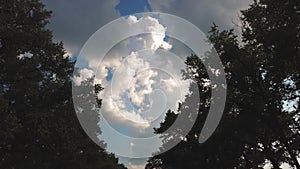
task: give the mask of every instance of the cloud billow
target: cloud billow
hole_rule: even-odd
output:
[[[161,140],[159,135],[153,133],[153,128],[158,127],[165,117],[167,110],[177,110],[180,102],[184,102],[187,97],[192,94],[194,98],[200,99],[199,92],[188,93],[191,91],[197,91],[197,84],[192,87],[196,89],[191,90],[191,81],[182,78],[182,70],[186,68],[185,61],[190,51],[195,51],[195,54],[202,60],[205,67],[208,71],[208,75],[217,87],[212,88],[212,107],[206,122],[199,138],[201,142],[205,141],[210,136],[217,126],[222,114],[226,97],[226,83],[224,74],[220,60],[212,45],[208,43],[205,34],[198,29],[192,24],[185,20],[176,16],[160,13],[145,13],[135,16],[122,17],[114,21],[103,27],[90,37],[82,49],[76,63],[73,86],[75,89],[90,78],[93,78],[93,84],[100,84],[105,89],[100,92],[96,92],[94,99],[88,100],[86,104],[97,103],[101,103],[99,115],[101,119],[99,125],[103,132],[98,138],[107,143],[107,150],[114,153],[119,156],[134,158],[144,158],[152,156],[158,149],[161,145]],[[173,124],[168,130],[172,130],[172,128],[181,127],[180,135],[186,135],[193,125],[185,115],[179,113],[178,117]],[[83,103],[77,101],[75,106],[78,110]],[[177,144],[178,140],[164,150],[166,151]],[[79,115],[79,120],[84,127],[89,125],[82,122]],[[91,86],[91,91],[86,94],[89,96],[94,89]],[[195,105],[197,105],[197,99],[193,99]],[[121,150],[119,144],[122,139],[122,143]],[[212,57],[206,57],[209,52]],[[96,106],[91,110],[96,110]]]

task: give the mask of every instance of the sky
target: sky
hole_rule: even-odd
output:
[[[159,125],[158,121],[154,122],[152,121],[158,117],[163,118],[160,114],[150,113],[148,112],[161,112],[168,108],[175,110],[178,102],[184,100],[184,96],[188,93],[189,82],[185,81],[180,78],[180,68],[184,67],[181,57],[193,53],[190,49],[176,41],[168,38],[167,34],[168,30],[156,17],[144,17],[140,18],[132,17],[127,17],[125,23],[135,25],[135,29],[147,30],[153,28],[162,34],[158,36],[153,34],[133,37],[120,42],[113,47],[107,54],[101,65],[97,65],[97,57],[84,57],[77,66],[80,67],[80,76],[75,77],[75,83],[79,85],[85,79],[95,74],[98,81],[107,89],[98,97],[110,99],[104,99],[102,109],[107,118],[112,125],[114,129],[126,135],[145,137],[153,134],[152,126]],[[214,22],[222,29],[235,29],[236,33],[241,34],[236,25],[239,25],[240,10],[247,8],[251,1],[247,0],[133,0],[92,0],[88,1],[78,0],[67,1],[55,0],[42,0],[45,4],[47,9],[53,10],[53,15],[48,26],[53,32],[55,41],[63,41],[67,53],[72,57],[76,58],[85,43],[98,29],[121,16],[131,15],[135,13],[146,12],[160,12],[173,14],[183,18],[194,24],[204,32],[208,32]],[[120,144],[117,137],[113,139],[108,126],[100,123],[102,134],[101,138],[107,143],[108,150],[113,152],[116,145]],[[119,160],[131,169],[138,169],[143,168],[147,159],[136,159],[122,158]],[[121,144],[117,149],[132,150],[132,154],[136,153],[134,147],[139,144],[129,141]],[[158,140],[153,144],[148,147],[147,151],[159,146],[162,143]],[[155,69],[152,67],[160,68],[166,65],[165,63],[169,63],[165,70],[159,69]],[[170,52],[176,53],[179,57],[172,57]],[[113,83],[114,79],[118,79],[118,83]],[[105,91],[114,91],[113,95]],[[163,105],[151,107],[152,104]],[[169,57],[158,57],[164,55]],[[158,53],[164,51],[164,53]]]
[[[83,45],[92,34],[101,27],[113,20],[119,18],[120,16],[144,11],[148,11],[161,12],[173,14],[186,19],[200,28],[203,32],[207,33],[214,22],[222,29],[227,29],[234,28],[238,31],[235,24],[239,24],[238,16],[240,16],[239,10],[246,9],[252,1],[250,0],[201,0],[197,1],[193,0],[116,0],[89,0],[88,2],[81,0],[64,1],[56,0],[41,0],[46,6],[46,8],[53,11],[53,15],[50,21],[50,25],[48,26],[53,32],[55,41],[63,41],[66,48],[70,54],[76,56]]]

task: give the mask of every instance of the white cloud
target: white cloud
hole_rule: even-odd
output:
[[[65,50],[65,54],[62,56],[65,58],[72,58],[73,57],[73,53],[71,51],[71,49],[70,51],[67,47]]]
[[[159,23],[158,19],[148,16],[138,18],[131,16],[126,19],[132,28],[131,31],[140,30],[150,32],[150,34],[134,36],[122,41],[113,48],[111,50],[100,63],[99,58],[92,51],[90,55],[85,55],[86,63],[82,69],[79,77],[75,77],[74,80],[78,85],[85,78],[95,75],[95,81],[103,86],[104,90],[98,94],[98,97],[103,99],[102,102],[101,112],[112,126],[123,126],[129,128],[132,133],[142,133],[149,132],[152,136],[153,132],[152,127],[159,125],[159,121],[152,123],[158,116],[162,121],[165,116],[160,116],[160,113],[166,113],[166,108],[177,109],[177,102],[183,99],[188,90],[189,83],[181,80],[180,70],[185,67],[183,60],[173,55],[163,57],[159,51],[161,50],[168,51],[172,49],[172,45],[168,42],[164,41],[166,34],[167,28]],[[105,135],[105,131],[103,131],[102,135]],[[169,74],[167,77],[165,72]],[[164,91],[162,93],[157,91]],[[106,77],[113,76],[110,78]]]
[[[146,164],[147,163],[143,164],[139,164],[129,163],[129,165],[128,163],[126,167],[129,169],[144,169]]]
[[[133,103],[137,105],[141,105],[144,101],[145,100],[145,96],[153,92],[153,90],[152,85],[156,82],[152,79],[158,75],[159,74],[155,71],[151,70],[145,70],[145,71],[138,74],[131,82],[129,88],[129,96]],[[139,89],[140,88],[142,89]]]
[[[113,79],[111,82],[107,82],[107,86],[109,90],[105,91],[103,98],[110,98],[103,100],[103,112],[105,113],[109,112],[119,118],[118,121],[128,122],[130,121],[134,122],[131,124],[139,126],[149,127],[150,123],[134,110],[129,110],[132,105],[126,106],[126,99],[129,105],[132,101],[132,103],[138,106],[143,106],[144,101],[146,96],[152,92],[152,84],[155,82],[151,79],[156,76],[157,72],[151,70],[140,73],[138,73],[142,71],[149,68],[149,63],[140,58],[138,54],[133,52],[129,55],[121,60],[120,66],[114,71]],[[125,94],[128,98],[124,97]]]
[[[83,70],[82,68],[79,72],[79,76],[74,76],[73,79],[74,84],[77,86],[81,85],[81,81],[82,82],[88,79],[89,78],[91,78],[94,74],[93,70],[92,70],[85,68]]]
[[[103,100],[102,113],[103,114],[104,114],[106,120],[110,122],[112,125],[117,124],[123,124],[125,128],[126,126],[128,127],[130,126],[138,128],[146,128],[150,126],[150,123],[142,117],[141,116],[141,115],[134,111],[129,111],[124,109],[122,105],[124,105],[124,103],[121,99],[115,100],[110,97],[111,98],[105,99]]]
[[[176,87],[178,87],[178,85],[180,84],[176,83],[175,79],[171,78],[167,79],[162,79],[161,82],[164,88],[170,92],[173,92]]]
[[[153,85],[156,83],[154,78],[158,77],[158,72],[152,69],[150,63],[144,57],[139,55],[138,50],[148,49],[154,52],[159,48],[167,50],[171,49],[172,46],[163,40],[166,32],[166,28],[158,22],[158,20],[149,16],[138,19],[134,16],[129,16],[127,19],[133,30],[140,29],[151,32],[151,35],[143,35],[130,38],[121,44],[120,51],[110,53],[108,57],[107,56],[99,66],[98,62],[92,59],[88,63],[89,67],[97,71],[96,76],[97,81],[104,85],[105,91],[99,96],[106,99],[103,100],[102,112],[118,118],[111,118],[114,123],[126,123],[134,126],[146,128],[150,126],[150,121],[149,121],[139,113],[144,107],[149,108],[149,102],[144,101],[153,91]],[[110,68],[113,73],[113,79],[110,81],[104,80],[108,73],[106,68]],[[128,52],[131,51],[128,56],[124,56],[124,53]],[[140,108],[139,112],[134,106],[136,106]],[[125,45],[127,49],[122,50]]]
[[[142,30],[146,32],[151,32],[151,39],[146,39],[146,40],[147,47],[149,47],[153,50],[157,50],[158,48],[162,48],[166,50],[170,50],[172,47],[172,45],[167,42],[164,41],[165,36],[167,28],[160,24],[158,20],[158,19],[148,16],[139,18],[138,20],[135,16],[132,16],[128,17],[128,23],[135,27],[135,29],[136,29]]]
[[[130,24],[134,24],[138,22],[138,21],[137,17],[131,15],[131,16],[128,17],[128,21]]]

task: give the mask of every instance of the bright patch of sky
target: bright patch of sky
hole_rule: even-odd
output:
[[[20,60],[24,60],[22,59],[30,58],[28,59],[32,58],[32,56],[34,55],[29,52],[25,52],[23,53],[18,55],[17,58]]]
[[[115,8],[120,14],[121,16],[125,16],[130,15],[135,13],[148,12],[152,12],[152,8],[148,0],[120,0],[119,4],[116,5]]]

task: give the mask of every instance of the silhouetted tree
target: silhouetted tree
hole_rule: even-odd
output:
[[[219,54],[225,69],[227,81],[227,97],[225,110],[222,120],[214,134],[204,145],[197,142],[199,134],[203,125],[208,111],[205,103],[209,103],[207,92],[200,84],[198,88],[201,97],[198,113],[193,110],[182,110],[178,113],[198,114],[195,125],[186,137],[173,149],[150,159],[146,168],[262,168],[268,159],[274,168],[280,168],[281,163],[287,163],[300,169],[297,157],[300,152],[300,131],[299,110],[300,52],[300,3],[296,0],[284,0],[280,1],[262,0],[253,2],[249,9],[242,11],[242,44],[238,40],[233,31],[219,31],[215,24],[211,29],[209,38]],[[194,83],[201,84],[207,83],[200,80],[206,78],[205,71],[198,57],[192,56],[187,58],[185,73],[190,74]],[[170,111],[159,129],[155,129],[156,133],[162,133],[175,121],[177,115]],[[293,108],[288,110],[283,105],[285,101],[293,104]],[[171,133],[164,133],[162,139],[172,140]],[[189,95],[181,107],[185,107],[190,104]],[[161,149],[167,146],[167,143],[162,145]]]
[[[71,79],[73,71],[73,63],[65,56],[65,52],[62,43],[54,43],[52,40],[52,32],[45,27],[51,14],[51,12],[44,9],[44,5],[37,0],[1,0],[0,3],[0,168],[3,169],[13,168],[17,169],[21,168],[25,169],[34,168],[65,168],[75,169],[80,168],[84,169],[91,168],[124,168],[113,155],[109,154],[95,144],[85,133],[81,127],[77,119],[72,102]]]

